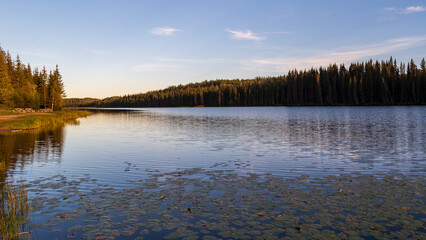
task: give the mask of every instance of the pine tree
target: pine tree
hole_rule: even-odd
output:
[[[16,89],[22,87],[23,73],[23,66],[20,59],[19,55],[18,54],[13,68],[12,83],[13,87]]]
[[[43,65],[43,68],[41,72],[38,71],[38,69],[35,70],[33,75],[34,83],[36,84],[37,88],[37,93],[39,98],[40,106],[40,107],[47,108],[47,83],[48,77],[46,68]]]
[[[48,78],[47,94],[48,96],[48,103],[51,107],[52,110],[61,110],[62,108],[63,103],[63,99],[66,95],[65,94],[64,87],[61,74],[60,73],[57,65],[56,64],[56,68],[54,72],[51,71]]]
[[[37,92],[37,87],[35,83],[34,82],[33,74],[32,73],[30,64],[28,64],[27,67],[23,67],[23,77],[21,85],[22,85],[20,90],[22,95],[24,99],[24,107],[29,107],[35,109],[39,109],[40,105],[40,101],[39,96]]]
[[[9,105],[13,91],[12,85],[11,84],[11,80],[8,71],[6,56],[6,53],[0,47],[0,104],[7,105]]]
[[[47,90],[48,76],[46,68],[43,65],[43,68],[40,74],[41,82],[43,88],[42,88],[40,92],[41,100],[41,105],[46,109],[48,105],[47,103],[47,99],[48,95]]]

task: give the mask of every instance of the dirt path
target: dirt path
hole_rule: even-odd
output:
[[[0,120],[3,120],[12,119],[23,115],[0,115]]]
[[[26,113],[14,115],[1,115],[1,111],[0,113],[0,120],[5,120],[17,118],[22,116],[35,115],[56,115],[53,113]]]

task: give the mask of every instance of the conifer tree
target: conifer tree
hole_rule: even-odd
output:
[[[41,88],[39,91],[41,101],[41,105],[46,109],[48,104],[47,103],[47,97],[48,95],[47,90],[48,76],[46,68],[43,65],[43,68],[40,74],[40,84]]]
[[[60,73],[57,65],[56,64],[56,68],[54,72],[51,71],[48,78],[47,94],[48,96],[48,103],[51,107],[52,110],[61,110],[62,108],[63,103],[63,99],[66,95],[65,94],[64,87],[61,74]]]
[[[46,108],[49,100],[49,104],[57,110],[62,108],[62,103],[65,96],[64,87],[61,75],[57,65],[54,72],[51,72],[51,76],[48,76],[46,68],[44,66],[41,72],[36,68],[33,73],[30,63],[26,65],[21,62],[19,55],[17,55],[15,62],[9,53],[0,48],[0,104],[5,106],[12,107],[25,108],[29,107],[37,110],[41,106]],[[48,77],[49,79],[49,93],[47,88]]]
[[[13,93],[13,89],[11,84],[11,80],[8,71],[6,55],[6,53],[0,47],[0,104],[4,105],[8,105],[11,99],[12,93]]]

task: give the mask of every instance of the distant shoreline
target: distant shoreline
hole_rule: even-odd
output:
[[[386,61],[372,61],[351,63],[348,68],[343,64],[331,64],[327,67],[312,68],[308,70],[293,70],[284,75],[273,77],[258,77],[253,79],[213,80],[174,86],[159,90],[142,93],[108,97],[103,99],[91,98],[72,98],[64,99],[64,106],[71,107],[197,107],[205,106],[209,107],[252,106],[361,106],[378,105],[382,106],[395,105],[426,105],[426,62],[423,58],[418,69],[413,60],[406,64],[401,62],[399,66],[392,57]]]
[[[237,108],[242,107],[240,108],[259,107],[380,107],[403,106],[426,106],[426,104],[421,103],[423,104],[390,104],[386,105],[382,104],[357,105],[264,105],[242,106],[177,106],[171,107],[167,106],[149,107],[133,107],[125,106],[103,107],[64,107],[65,109],[72,110],[87,110],[112,109],[129,109],[144,108],[148,109],[159,108],[233,108]]]

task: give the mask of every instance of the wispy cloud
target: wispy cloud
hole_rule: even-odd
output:
[[[408,14],[422,12],[426,11],[426,7],[424,6],[408,6],[410,7],[402,8],[397,8],[391,7],[383,8],[383,10],[384,10],[391,13],[400,14]]]
[[[411,6],[409,7],[408,7],[404,9],[404,13],[407,14],[413,13],[426,11],[426,7],[422,6]]]
[[[181,30],[169,27],[160,27],[158,28],[154,28],[151,30],[150,31],[152,34],[162,36],[170,36],[174,34],[176,32]]]
[[[228,29],[227,31],[230,33],[231,33],[231,38],[234,39],[241,39],[258,40],[262,40],[266,38],[264,37],[258,36],[254,34],[251,30],[241,31],[237,31]]]
[[[169,62],[186,63],[195,63],[200,61],[200,59],[183,58],[175,58],[161,57],[157,57],[156,60],[162,62]]]
[[[156,63],[140,64],[135,66],[131,68],[132,71],[139,72],[170,72],[177,71],[183,68],[184,66],[179,64],[169,63],[164,63],[158,62]]]
[[[383,10],[388,11],[396,11],[397,9],[393,7],[386,7],[384,8],[383,9]]]
[[[137,65],[131,68],[132,71],[139,72],[171,72],[189,69],[195,65],[200,64],[213,64],[232,63],[236,63],[236,60],[231,59],[215,58],[200,59],[196,58],[178,58],[162,57],[158,57],[153,59],[150,63],[142,64]]]
[[[93,54],[102,56],[103,55],[107,55],[108,53],[107,51],[99,49],[85,49],[85,51]]]
[[[132,71],[137,72],[154,72],[158,73],[165,72],[174,72],[191,70],[196,66],[201,66],[204,64],[212,65],[219,64],[236,64],[240,63],[240,60],[233,59],[227,58],[184,58],[162,57],[157,57],[152,59],[149,63],[140,64],[135,66],[131,68]]]
[[[26,55],[39,57],[52,59],[56,59],[57,57],[45,50],[41,49],[36,49],[34,50],[24,51],[23,50],[22,55]]]
[[[286,34],[284,35],[288,34],[292,34],[292,32],[284,31],[274,31],[272,32],[264,32],[267,34]]]
[[[159,57],[155,59],[158,61],[165,62],[184,63],[198,64],[209,63],[224,63],[231,62],[231,60],[220,58],[211,58],[205,59],[187,58],[173,58],[163,57]]]
[[[426,45],[426,36],[420,36],[414,37],[393,39],[380,43],[361,46],[338,48],[327,51],[318,51],[314,56],[310,57],[280,58],[262,58],[246,60],[242,62],[250,69],[257,71],[266,69],[269,71],[281,72],[296,68],[301,69],[313,67],[326,66],[330,63],[347,63],[361,59],[384,54],[391,54],[396,51],[422,45]]]

